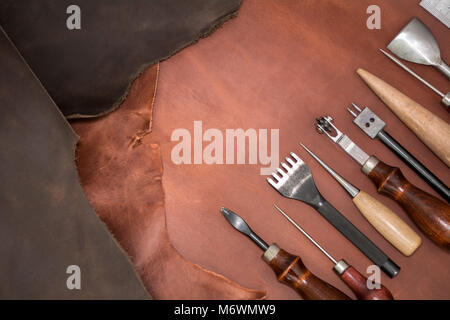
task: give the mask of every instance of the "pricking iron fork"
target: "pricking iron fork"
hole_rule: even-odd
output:
[[[336,128],[332,123],[332,118],[328,116],[317,119],[317,128],[320,133],[325,133],[331,140],[339,145],[348,154],[362,166],[362,170],[374,183],[379,193],[388,196],[397,202],[401,206],[414,222],[431,240],[447,249],[450,249],[450,208],[448,204],[429,194],[413,185],[406,179],[398,168],[392,167],[384,163],[374,156],[370,156],[357,146],[351,139]]]
[[[288,164],[284,163],[281,164],[285,171],[279,168],[273,175],[273,179],[268,178],[267,180],[272,187],[285,197],[301,201],[309,205],[319,212],[323,217],[341,233],[372,261],[382,269],[386,274],[392,278],[396,276],[400,270],[400,267],[396,265],[393,261],[362,233],[321,195],[315,184],[309,167],[294,153],[290,153],[291,157],[285,158]]]
[[[409,152],[388,133],[384,129],[386,123],[382,120],[367,107],[362,110],[356,104],[352,103],[355,110],[348,108],[347,109],[354,118],[353,122],[372,139],[378,138],[380,140],[407,165],[412,169],[429,185],[437,192],[448,202],[450,202],[450,190],[446,185]]]

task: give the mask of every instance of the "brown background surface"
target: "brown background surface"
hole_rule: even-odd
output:
[[[336,258],[343,258],[363,272],[371,262],[311,208],[300,202],[283,198],[266,183],[264,176],[259,175],[260,165],[174,165],[169,155],[176,142],[169,141],[172,130],[186,127],[193,135],[193,121],[202,120],[204,129],[217,128],[224,133],[226,128],[280,128],[280,159],[284,158],[290,151],[296,152],[311,167],[318,188],[328,200],[394,260],[403,269],[394,280],[382,274],[382,281],[398,299],[449,299],[450,295],[449,255],[423,236],[423,245],[411,258],[404,257],[380,236],[359,213],[344,190],[298,146],[302,142],[351,182],[383,202],[419,232],[398,205],[391,200],[377,194],[373,185],[360,171],[359,166],[327,138],[316,133],[313,122],[316,117],[328,114],[334,117],[336,126],[348,134],[359,146],[388,163],[400,167],[409,180],[432,194],[437,194],[377,140],[372,141],[352,123],[346,108],[352,101],[369,107],[387,123],[387,131],[446,182],[450,184],[450,171],[376,97],[356,75],[356,68],[361,67],[379,76],[448,122],[449,116],[439,103],[439,98],[376,50],[386,45],[413,16],[417,16],[432,30],[440,45],[444,58],[450,59],[449,29],[421,8],[416,1],[405,0],[387,1],[336,1],[315,0],[291,1],[245,0],[237,18],[228,22],[213,35],[162,63],[153,119],[153,134],[161,144],[164,167],[163,184],[166,194],[167,221],[170,238],[182,255],[191,261],[226,276],[244,286],[256,289],[267,289],[270,299],[297,299],[295,292],[277,282],[269,267],[260,258],[261,253],[255,245],[231,228],[219,212],[221,205],[237,211],[267,242],[275,242],[285,249],[300,256],[312,271],[348,294],[350,290],[331,272],[332,264],[272,208],[273,202],[282,207]],[[413,69],[444,92],[448,91],[448,81],[435,69],[409,64]],[[382,30],[366,29],[366,9],[371,3],[381,6]]]

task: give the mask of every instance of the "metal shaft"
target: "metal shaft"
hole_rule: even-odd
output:
[[[333,170],[319,158],[311,151],[304,145],[301,143],[299,144],[319,163],[332,177],[336,179],[339,183],[351,196],[353,198],[361,191],[347,181]]]
[[[442,97],[441,103],[443,104],[447,111],[449,111],[450,105],[450,92],[449,92],[445,95],[419,76],[405,65],[399,60],[393,56],[381,49],[380,50],[381,52],[391,59],[397,64],[416,78],[432,90],[437,94]]]
[[[335,265],[339,263],[322,247],[304,230],[291,218],[281,209],[275,204],[274,203],[274,207],[291,223],[307,238],[320,250],[321,250]]]

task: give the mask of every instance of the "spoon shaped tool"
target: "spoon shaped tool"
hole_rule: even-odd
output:
[[[418,18],[414,17],[400,32],[390,43],[387,48],[399,57],[405,60],[419,64],[430,65],[435,67],[450,79],[450,68],[446,62],[442,59],[438,44],[435,38],[429,29]]]

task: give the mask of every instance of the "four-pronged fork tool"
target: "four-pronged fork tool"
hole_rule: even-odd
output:
[[[311,206],[316,210],[331,224],[372,261],[382,269],[386,274],[392,278],[396,276],[401,268],[396,264],[370,240],[362,233],[321,195],[315,184],[309,167],[294,153],[290,153],[291,157],[286,158],[287,163],[281,163],[285,171],[278,168],[278,173],[272,174],[274,180],[267,179],[270,185],[285,197],[301,201]]]
[[[275,243],[270,246],[255,233],[251,229],[241,217],[227,208],[221,208],[221,212],[227,220],[234,228],[250,238],[258,247],[264,251],[262,258],[274,271],[278,280],[294,289],[303,299],[310,300],[349,300],[350,298],[339,290],[319,278],[310,272],[299,257],[291,254],[278,247]]]
[[[281,209],[277,205],[273,204],[275,208],[308,239],[323,253],[334,263],[334,270],[341,279],[352,291],[359,300],[392,300],[394,299],[390,291],[385,287],[380,284],[380,288],[376,289],[369,289],[367,285],[367,279],[359,271],[342,259],[338,261],[335,259],[322,247],[304,230],[291,218]]]
[[[362,170],[375,184],[378,192],[391,198],[397,202],[406,212],[420,229],[435,243],[444,247],[450,250],[450,209],[449,205],[413,185],[405,179],[399,168],[391,167],[384,163],[374,156],[370,156],[357,146],[351,139],[336,128],[332,123],[332,118],[328,116],[317,119],[317,128],[320,133],[325,133],[331,140],[339,145],[348,154],[362,166]]]
[[[446,185],[410,153],[388,133],[384,129],[386,123],[382,120],[367,107],[362,110],[356,104],[352,103],[355,110],[347,109],[354,118],[353,122],[368,135],[371,139],[378,138],[405,163],[412,169],[448,202],[450,202],[450,190]]]
[[[450,92],[444,95],[444,94],[433,86],[418,75],[404,64],[398,59],[393,56],[382,49],[378,49],[394,62],[402,68],[413,76],[420,81],[437,94],[442,98],[441,102],[448,112],[449,111],[450,103]]]
[[[380,234],[404,255],[409,256],[419,247],[422,241],[415,231],[411,229],[408,225],[393,212],[377,200],[365,192],[358,189],[343,178],[333,170],[305,146],[302,143],[301,145],[332,177],[336,179],[339,183],[350,195],[353,199],[352,200],[361,213]]]

